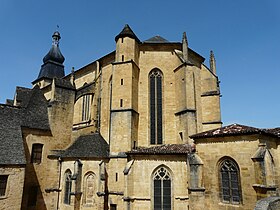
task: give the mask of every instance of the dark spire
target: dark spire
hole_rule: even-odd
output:
[[[129,37],[136,40],[138,43],[142,43],[141,42],[137,37],[129,26],[130,25],[126,24],[121,32],[115,37],[115,41],[117,42],[119,38]]]
[[[58,63],[63,64],[63,63],[65,59],[61,52],[59,48],[59,41],[61,38],[60,33],[57,31],[55,31],[52,37],[53,39],[52,47],[48,53],[43,59],[44,64],[45,63],[50,60]]]
[[[65,59],[61,52],[59,48],[59,41],[61,38],[60,33],[57,31],[56,30],[52,36],[52,47],[43,59],[43,63],[44,63],[41,67],[40,72],[38,78],[32,83],[34,84],[39,80],[43,78],[53,79],[54,78],[61,78],[65,76],[63,63]]]

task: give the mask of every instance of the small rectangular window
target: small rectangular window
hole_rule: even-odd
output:
[[[42,153],[43,144],[33,144],[32,147],[31,159],[31,163],[35,163],[39,164],[41,163]]]
[[[5,196],[6,190],[7,185],[8,175],[0,175],[0,196]]]
[[[118,173],[116,173],[116,183],[118,180]]]
[[[183,132],[179,132],[180,137],[183,142]]]
[[[121,85],[123,85],[123,79],[121,79]]]
[[[120,107],[123,107],[123,99],[120,99]]]
[[[110,204],[110,210],[117,210],[117,204]]]
[[[124,61],[124,55],[122,55],[122,61]]]

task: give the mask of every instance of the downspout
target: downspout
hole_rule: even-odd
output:
[[[110,105],[109,109],[110,108],[109,112],[110,110],[109,116],[110,114],[109,119],[109,153],[110,155],[110,151],[111,135],[111,120],[112,116],[111,112],[112,108],[112,84],[113,78],[114,68],[114,64],[112,67],[112,72],[110,84],[110,103],[109,107]]]
[[[62,161],[61,157],[58,158],[59,168],[59,174],[58,187],[59,191],[58,189],[57,204],[57,210],[59,210],[59,204],[60,194],[61,180],[61,175],[62,165]]]
[[[102,86],[101,88],[102,78],[102,72],[101,67],[99,61],[97,61],[98,77],[96,78],[96,82],[98,78],[99,79],[98,90],[98,99],[97,118],[98,122],[97,123],[97,129],[98,133],[100,133],[100,129],[101,121],[100,123],[101,117],[101,98],[102,88],[101,90]]]

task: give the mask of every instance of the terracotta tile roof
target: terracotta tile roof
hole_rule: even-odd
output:
[[[269,134],[276,136],[280,138],[280,127],[276,127],[278,128],[264,129],[263,130],[263,131]]]
[[[192,153],[190,152],[194,149],[188,144],[167,144],[163,145],[150,147],[139,147],[130,151],[126,153],[130,154],[185,154]]]
[[[232,124],[227,126],[211,130],[200,133],[190,136],[190,138],[197,139],[202,138],[217,137],[226,136],[239,135],[258,134],[263,134],[270,135],[276,137],[280,137],[280,128],[266,129],[262,129],[248,126],[237,124]]]

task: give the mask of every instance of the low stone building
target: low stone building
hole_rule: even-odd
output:
[[[196,184],[196,188],[191,194],[190,200],[192,200],[194,209],[253,209],[256,204],[257,200],[270,196],[279,196],[279,147],[280,129],[262,129],[236,124],[231,125],[197,134],[192,136],[197,150],[195,154],[200,161],[197,165],[197,173],[204,178]],[[200,202],[196,202],[192,197],[196,197]]]
[[[277,129],[265,130],[236,125],[221,128],[220,99],[220,90],[214,54],[210,52],[210,67],[205,66],[203,57],[188,47],[187,36],[183,33],[182,42],[170,42],[160,36],[156,36],[141,42],[129,26],[125,25],[122,31],[115,37],[116,50],[77,70],[72,69],[71,75],[64,75],[64,57],[59,48],[60,34],[56,31],[53,35],[52,47],[44,58],[38,77],[32,82],[33,88],[17,87],[14,99],[0,106],[0,208],[9,209],[82,209],[123,209],[132,210],[153,209],[157,210],[168,209],[180,210],[191,209],[252,209],[258,199],[272,195],[277,195],[278,189],[278,138]],[[235,187],[218,184],[226,183],[225,176]],[[18,182],[17,189],[13,189],[12,182]]]

